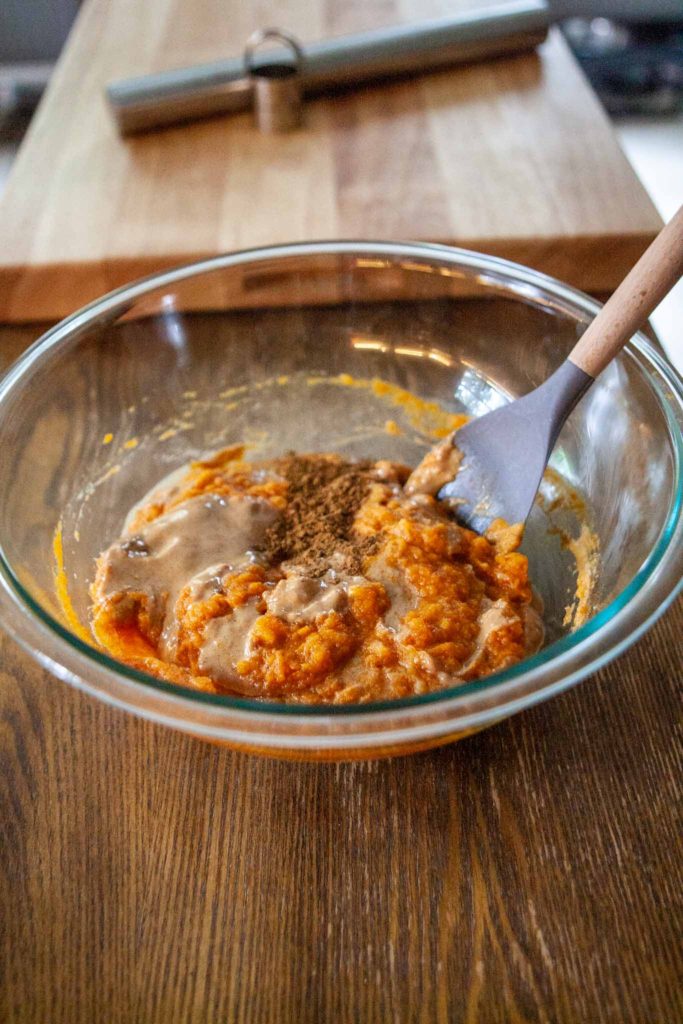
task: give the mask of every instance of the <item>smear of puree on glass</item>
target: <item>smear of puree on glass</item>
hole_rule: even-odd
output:
[[[161,678],[206,691],[291,702],[349,704],[423,694],[472,680],[513,664],[539,648],[544,634],[528,577],[527,559],[518,551],[522,530],[497,521],[483,537],[459,526],[435,498],[451,449],[447,444],[412,473],[408,467],[391,461],[351,461],[330,453],[289,454],[269,460],[247,461],[240,445],[193,463],[169,486],[160,485],[133,511],[124,534],[100,554],[92,587],[93,630],[99,643],[118,659]]]

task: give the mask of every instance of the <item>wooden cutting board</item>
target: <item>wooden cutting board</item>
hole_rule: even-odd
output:
[[[119,139],[103,98],[103,85],[113,79],[235,54],[254,27],[275,23],[308,40],[432,16],[480,4],[478,0],[385,0],[365,3],[322,0],[146,0],[144,5],[119,0],[87,0],[18,156],[0,208],[0,319],[17,321],[61,317],[113,287],[160,268],[228,250],[278,242],[322,238],[426,239],[458,244],[519,260],[593,291],[612,289],[656,233],[660,218],[618,146],[607,117],[556,31],[538,52],[454,69],[307,104],[305,128],[288,136],[265,137],[256,132],[249,115],[226,116],[127,140]]]

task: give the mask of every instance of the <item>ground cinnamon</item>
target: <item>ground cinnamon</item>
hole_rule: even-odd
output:
[[[311,576],[321,576],[329,569],[331,556],[336,570],[353,576],[362,572],[364,558],[376,549],[375,537],[358,537],[353,530],[353,521],[373,479],[371,472],[374,463],[369,461],[351,462],[338,457],[288,454],[277,461],[276,471],[288,482],[288,503],[283,515],[267,533],[262,552],[270,562],[296,561],[298,569]]]

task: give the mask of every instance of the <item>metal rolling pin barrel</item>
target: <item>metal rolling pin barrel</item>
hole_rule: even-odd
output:
[[[545,39],[551,19],[545,0],[513,0],[507,3],[432,20],[384,28],[375,31],[329,39],[302,46],[300,58],[300,87],[305,96],[320,94],[336,88],[346,88],[396,76],[407,75],[534,48]],[[241,111],[252,107],[254,100],[254,75],[249,72],[242,57],[109,83],[106,96],[120,132],[124,135],[221,113]],[[270,64],[283,65],[292,59],[287,49],[278,48],[259,53],[257,71],[262,72]]]

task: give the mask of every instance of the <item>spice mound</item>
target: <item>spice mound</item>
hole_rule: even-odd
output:
[[[519,661],[540,646],[544,634],[528,578],[527,560],[518,550],[522,529],[495,522],[485,537],[458,526],[433,495],[434,475],[427,461],[412,474],[408,467],[386,461],[350,461],[333,454],[291,454],[269,461],[247,462],[239,446],[192,464],[172,485],[159,486],[129,514],[124,535],[99,556],[92,590],[94,635],[114,657],[160,678],[205,691],[300,703],[358,703],[427,693],[476,679]]]

